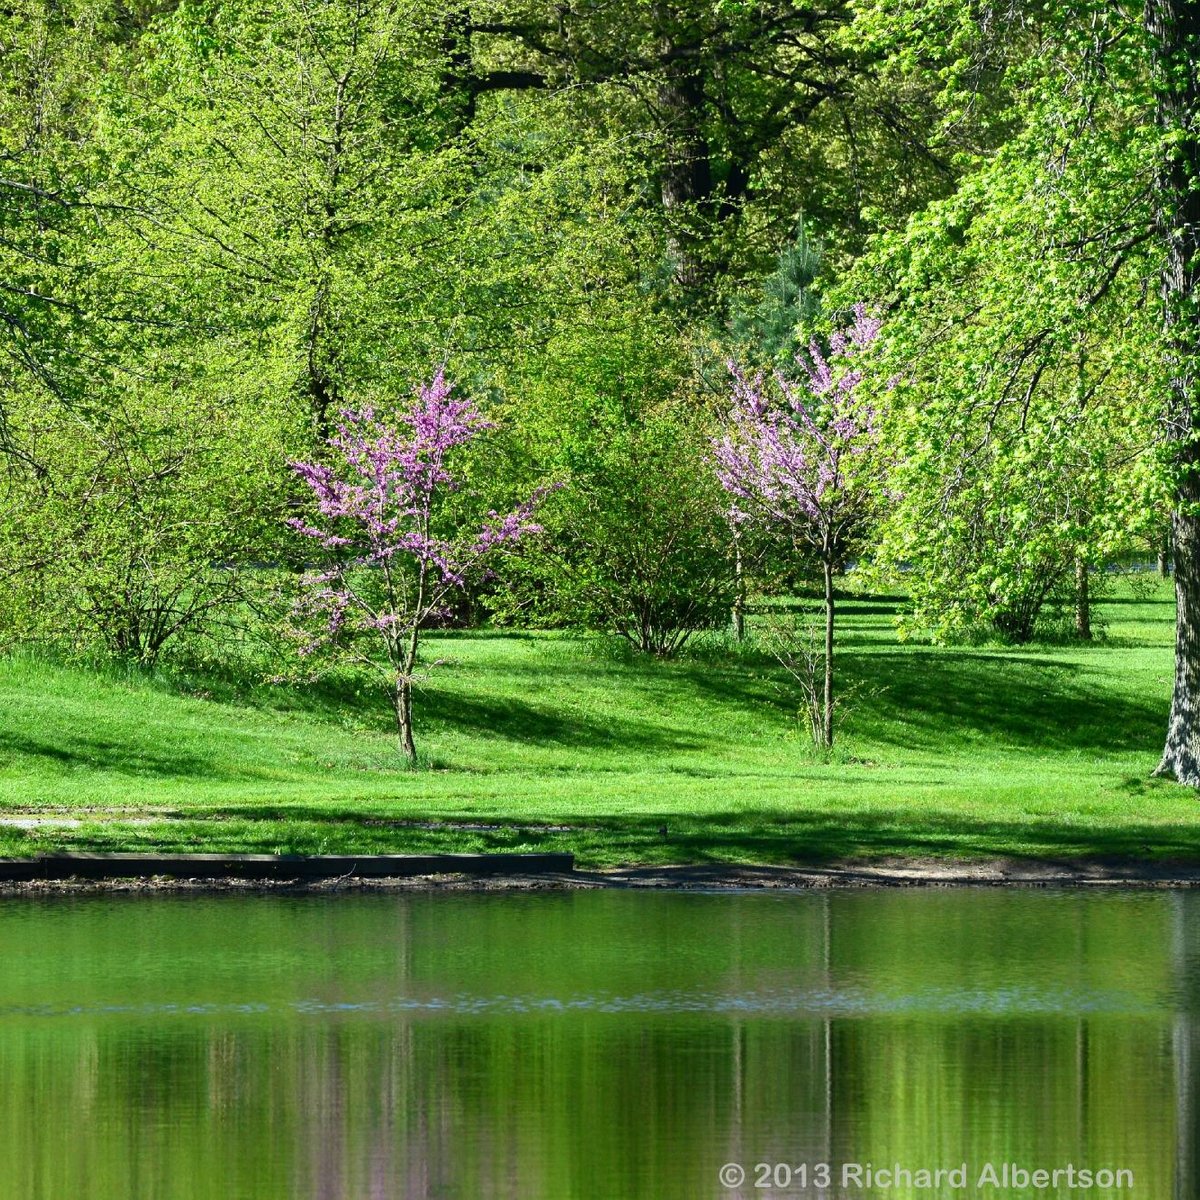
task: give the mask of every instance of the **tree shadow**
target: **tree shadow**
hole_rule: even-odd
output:
[[[1072,661],[1042,656],[939,651],[908,648],[842,656],[843,678],[859,690],[852,703],[870,722],[871,739],[901,746],[937,747],[989,739],[1001,745],[1037,750],[1101,750],[1113,752],[1144,750],[1158,742],[1165,727],[1170,695],[1142,700],[1098,690],[1092,672]]]
[[[974,652],[922,646],[889,647],[870,623],[874,616],[899,611],[902,596],[875,596],[846,600],[838,666],[844,693],[853,692],[848,729],[893,746],[938,749],[955,748],[992,738],[1000,748],[1121,751],[1143,749],[1157,741],[1166,712],[1167,696],[1139,700],[1097,688],[1085,665],[1046,652]],[[471,694],[459,682],[453,663],[434,675],[418,696],[420,719],[430,729],[461,731],[516,743],[579,748],[653,750],[663,753],[703,749],[712,737],[695,733],[694,706],[757,709],[765,721],[779,727],[792,724],[796,708],[784,673],[770,657],[752,647],[734,654],[705,652],[666,663],[635,657],[616,661],[579,656],[542,663],[536,656],[489,664],[511,687],[513,696]],[[333,676],[299,687],[258,688],[251,702],[255,707],[297,712],[386,734],[391,727],[384,693],[359,679]],[[552,670],[560,693],[571,699],[595,686],[631,688],[635,707],[600,718],[584,715],[570,702],[521,696],[523,679],[542,679]],[[536,635],[505,630],[471,633],[472,640],[538,640]]]
[[[475,737],[502,739],[518,743],[530,743],[602,750],[651,750],[665,754],[703,749],[703,742],[682,736],[678,730],[628,716],[608,715],[602,721],[583,716],[577,711],[510,698],[471,696],[430,688],[422,691],[419,700],[419,719],[431,733],[437,728],[469,731]]]
[[[668,815],[643,818],[639,833],[643,842],[667,820],[670,845],[686,862],[728,861],[731,852],[747,861],[807,863],[827,863],[850,859],[876,859],[896,856],[969,857],[997,856],[1069,861],[1131,861],[1152,857],[1159,860],[1200,861],[1200,824],[1183,821],[1165,825],[1145,822],[1119,827],[1066,825],[1051,818],[1005,819],[970,818],[917,806],[872,810],[868,812],[800,813],[782,818],[776,813],[727,813],[706,818],[703,826],[672,828]]]
[[[405,803],[402,819],[387,815],[386,806],[332,809],[305,805],[228,805],[178,816],[181,839],[202,828],[206,847],[218,849],[264,849],[296,853],[451,853],[532,849],[575,852],[579,864],[776,865],[823,865],[900,858],[957,859],[1004,858],[1029,861],[1113,865],[1140,862],[1200,865],[1200,823],[1185,821],[1090,826],[1066,825],[1050,817],[1008,818],[971,817],[930,806],[895,806],[871,810],[790,813],[772,809],[728,810],[696,817],[665,806],[655,813],[546,816],[528,820],[426,809]],[[136,830],[88,826],[62,834],[61,843],[77,850],[130,849],[131,837],[144,845],[162,847],[171,837],[163,826]],[[228,836],[218,830],[222,822],[232,822]]]
[[[157,745],[152,750],[142,742],[134,743],[73,734],[68,745],[0,731],[0,762],[7,758],[43,760],[70,770],[109,772],[125,776],[171,778],[200,777],[212,779],[249,780],[258,778],[257,774],[218,767],[210,760],[178,748]]]

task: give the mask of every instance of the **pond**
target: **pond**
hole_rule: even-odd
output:
[[[708,894],[675,892],[405,893],[279,896],[161,894],[3,900],[0,913],[0,1200],[487,1198],[618,1200],[767,1196],[862,1197],[1127,1195],[1162,1200],[1200,1195],[1196,1122],[1200,1109],[1200,894],[1143,890],[1083,892],[960,889]],[[1072,1171],[1132,1171],[1133,1188],[1082,1191]],[[1060,1170],[1040,1191],[1003,1184],[1006,1170]],[[919,1170],[967,1170],[928,1189]]]

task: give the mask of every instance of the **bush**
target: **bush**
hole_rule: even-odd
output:
[[[538,513],[547,534],[514,571],[510,587],[487,598],[497,621],[574,627],[614,632],[639,650],[661,656],[674,655],[695,631],[722,625],[728,618],[734,595],[732,536],[725,515],[726,503],[709,462],[710,426],[701,396],[691,390],[689,358],[668,329],[637,308],[623,311],[612,326],[564,332],[561,341],[548,347],[540,374],[510,382],[514,428],[521,440],[510,443],[507,469],[531,482],[563,482]]]
[[[272,461],[278,429],[258,405],[253,420],[212,398],[149,388],[124,395],[103,413],[77,414],[69,422],[52,410],[31,409],[18,424],[26,460],[9,462],[0,517],[0,548],[7,584],[0,625],[12,640],[45,644],[70,655],[104,653],[152,666],[172,639],[200,630],[239,600],[239,565],[263,549],[278,518],[281,472]]]
[[[492,599],[498,617],[611,631],[644,652],[664,657],[674,654],[695,631],[719,626],[727,620],[733,598],[732,544],[717,488],[703,461],[706,445],[692,421],[677,406],[667,405],[632,422],[618,421],[595,427],[587,454],[577,454],[562,489],[548,499],[539,515],[547,536],[525,560],[512,591]]]

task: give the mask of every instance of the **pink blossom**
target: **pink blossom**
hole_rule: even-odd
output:
[[[475,531],[444,526],[444,499],[462,486],[447,462],[450,453],[492,426],[469,399],[459,399],[441,369],[430,382],[417,388],[409,405],[390,423],[372,407],[341,411],[336,429],[327,441],[328,463],[294,462],[289,466],[310,491],[320,520],[288,518],[288,526],[320,546],[329,561],[326,566],[303,577],[304,596],[297,612],[307,624],[316,619],[324,626],[301,651],[310,654],[321,646],[347,646],[363,638],[375,645],[380,666],[394,683],[412,680],[418,629],[448,608],[444,601],[497,551],[541,530],[533,516],[547,489],[540,490],[510,513],[492,512]]]
[[[777,372],[774,396],[761,373],[749,379],[736,364],[730,362],[732,403],[724,433],[711,444],[719,480],[731,499],[730,519],[738,524],[760,518],[787,527],[796,537],[830,553],[860,519],[866,498],[850,484],[852,462],[876,448],[878,437],[875,409],[858,395],[864,374],[855,361],[878,337],[881,323],[860,304],[855,307],[853,324],[831,336],[827,354],[815,340],[797,360],[803,375],[802,385]]]

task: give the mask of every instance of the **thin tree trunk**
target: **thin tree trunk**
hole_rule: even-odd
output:
[[[410,678],[396,680],[393,695],[393,704],[400,747],[408,766],[416,766],[416,755],[413,734],[412,709],[412,687]]]
[[[740,532],[734,532],[734,555],[735,595],[732,610],[732,621],[735,637],[738,642],[742,642],[745,637],[745,585],[744,566],[742,554]]]
[[[1177,600],[1175,678],[1164,753],[1156,773],[1200,788],[1200,437],[1200,408],[1197,403],[1197,366],[1200,359],[1200,193],[1200,134],[1196,133],[1200,101],[1200,0],[1145,0],[1145,23],[1153,45],[1152,75],[1157,95],[1157,120],[1165,145],[1156,183],[1156,221],[1167,254],[1161,281],[1165,342],[1169,357],[1170,379],[1165,416],[1166,433],[1175,450],[1176,481],[1172,525]]]
[[[833,706],[834,702],[833,687],[835,606],[833,585],[834,563],[827,553],[824,560],[825,640],[823,709],[823,740],[826,748],[832,748],[834,735],[833,724]]]
[[[1080,557],[1076,562],[1076,602],[1075,623],[1077,636],[1083,640],[1090,640],[1092,636],[1090,621],[1090,604],[1089,571],[1087,562]]]
[[[1171,573],[1171,538],[1169,526],[1164,533],[1159,546],[1157,557],[1157,567],[1160,578],[1167,579]]]

